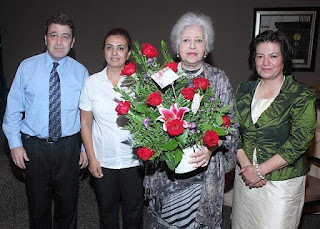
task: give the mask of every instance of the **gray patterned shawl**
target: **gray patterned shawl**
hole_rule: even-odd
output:
[[[197,212],[196,221],[207,228],[220,228],[222,221],[222,209],[224,188],[225,174],[233,169],[235,165],[238,133],[238,124],[233,122],[232,126],[235,130],[229,133],[222,146],[213,153],[209,165],[204,170],[198,169],[199,172],[192,176],[182,179],[177,178],[177,176],[170,174],[162,170],[158,169],[152,174],[147,174],[144,180],[144,185],[148,192],[147,194],[150,199],[149,211],[158,222],[162,221],[158,213],[161,212],[161,203],[163,198],[171,195],[179,190],[188,189],[190,184],[199,183],[203,184],[199,206]],[[217,98],[220,98],[222,105],[230,105],[231,108],[230,117],[235,120],[235,104],[233,90],[228,78],[222,70],[213,67],[208,64],[204,63],[204,71],[205,77],[209,80],[211,88],[213,89]],[[158,224],[155,221],[153,225]]]

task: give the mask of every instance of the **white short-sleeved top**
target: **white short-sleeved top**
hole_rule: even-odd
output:
[[[93,146],[96,157],[100,163],[101,167],[113,169],[119,169],[133,167],[139,165],[139,161],[133,150],[130,132],[122,129],[126,121],[125,115],[117,115],[115,109],[119,101],[121,101],[121,95],[117,92],[114,91],[112,83],[108,80],[107,73],[107,67],[101,71],[90,76],[87,80],[81,93],[79,106],[81,110],[93,112],[93,121],[92,130]],[[118,87],[121,87],[124,77],[119,80]]]

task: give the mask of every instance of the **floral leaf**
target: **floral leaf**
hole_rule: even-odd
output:
[[[148,109],[147,105],[143,102],[141,102],[134,104],[135,111],[136,110],[141,113],[146,113]]]
[[[132,56],[137,64],[141,65],[143,60],[140,56],[139,50],[135,51],[136,50],[132,50],[131,56]]]
[[[175,151],[174,154],[175,167],[179,164],[182,158],[182,154],[183,154],[182,150],[179,149]]]
[[[199,125],[199,128],[204,132],[207,130],[213,129],[213,125],[208,123],[207,124],[203,124]]]
[[[114,88],[114,92],[115,91],[121,94],[122,98],[122,99],[130,101],[132,104],[132,97],[127,94],[127,92],[122,89],[118,88],[120,87],[115,86]]]
[[[216,120],[216,124],[219,126],[220,126],[224,123],[223,122],[222,116],[218,116],[217,114]]]
[[[217,127],[213,127],[215,128],[211,128],[216,131],[219,136],[224,136],[228,134],[228,131],[223,128]]]
[[[132,116],[132,118],[133,119],[135,123],[143,125],[142,124],[144,120],[144,117],[143,117],[139,115],[136,115]]]
[[[133,43],[135,47],[135,50],[132,50],[131,55],[135,60],[135,62],[141,66],[144,72],[145,70],[145,73],[148,69],[146,62],[146,57],[142,54],[139,42],[135,41]]]
[[[161,162],[162,161],[167,161],[167,158],[165,154],[161,154],[159,158]]]
[[[170,151],[176,149],[178,146],[178,142],[175,140],[173,139],[169,141],[163,145],[162,149],[165,151]]]
[[[161,51],[162,55],[164,58],[164,64],[166,64],[170,62],[173,62],[173,60],[170,54],[169,53],[167,45],[165,41],[163,40],[161,40]]]
[[[154,155],[148,160],[152,160],[150,161],[154,160],[160,156],[160,157],[164,154],[160,154],[160,152],[155,152]],[[161,161],[161,158],[160,159]]]
[[[175,163],[176,162],[167,160],[165,161],[167,165],[170,170],[174,171],[175,167]]]
[[[151,120],[156,121],[157,117],[158,119],[159,113],[153,110],[152,110],[148,113],[150,114],[148,114],[151,119]]]
[[[230,110],[230,105],[225,105],[227,106],[222,107],[220,111],[220,112],[224,113],[228,113]]]
[[[186,144],[188,136],[188,131],[185,130],[183,134],[178,136],[176,139],[177,139],[181,146],[184,146]]]
[[[140,94],[141,90],[141,86],[139,82],[138,81],[135,88],[135,92],[137,95]]]
[[[169,151],[171,152],[167,152],[166,155],[167,159],[165,161],[167,165],[170,170],[174,171],[175,167],[174,152],[175,151]]]

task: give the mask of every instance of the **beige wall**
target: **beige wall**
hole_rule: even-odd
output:
[[[83,1],[59,0],[53,1],[33,0],[23,1],[1,0],[0,7],[0,24],[3,49],[3,56],[4,74],[8,85],[11,85],[15,72],[19,64],[23,59],[41,52],[45,49],[43,37],[43,22],[50,15],[57,12],[65,12],[74,19],[77,30],[74,52],[76,59],[86,66],[91,74],[101,70],[105,64],[102,49],[102,41],[106,32],[114,26],[124,27],[130,31],[133,39],[142,42],[154,43],[158,48],[161,39],[168,41],[171,27],[182,14],[191,10],[199,10],[211,16],[216,26],[216,38],[215,47],[210,59],[211,64],[223,69],[229,77],[234,87],[239,83],[251,79],[253,75],[247,65],[248,47],[252,35],[253,21],[253,9],[259,7],[281,7],[320,6],[320,0],[232,0],[212,0],[182,1],[178,0],[148,1],[143,0],[139,1],[117,1],[99,0]],[[315,84],[320,84],[320,36],[318,36],[318,46],[315,72],[295,72],[296,79],[310,85]]]

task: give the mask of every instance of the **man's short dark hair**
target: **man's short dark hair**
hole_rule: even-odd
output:
[[[48,29],[51,24],[68,25],[70,28],[72,32],[72,36],[74,39],[75,35],[75,26],[73,22],[70,17],[65,14],[61,13],[54,15],[50,17],[46,20],[44,29],[45,35],[48,35]]]

